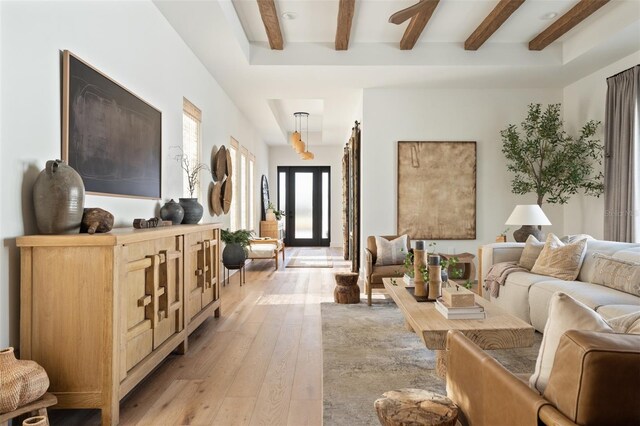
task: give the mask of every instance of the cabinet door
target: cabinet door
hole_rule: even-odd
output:
[[[153,256],[153,264],[154,272],[159,275],[154,281],[158,284],[155,293],[155,316],[156,321],[154,325],[154,350],[173,334],[182,330],[183,326],[182,259],[182,236],[175,237],[175,245],[174,249],[161,249],[158,254]]]
[[[199,313],[203,307],[202,298],[202,294],[204,290],[205,280],[204,268],[205,268],[204,244],[202,240],[202,233],[192,233],[187,236],[188,242],[187,254],[189,262],[187,268],[185,268],[185,286],[188,290],[188,318],[191,319]]]
[[[218,257],[218,240],[214,236],[214,230],[206,232],[203,236],[204,250],[203,254],[204,258],[204,267],[205,281],[202,296],[202,306],[204,307],[210,303],[218,299],[218,268],[219,262],[217,261]]]
[[[152,275],[150,276],[152,262],[151,258],[146,257],[146,252],[138,247],[124,247],[123,252],[128,260],[125,266],[125,287],[122,294],[126,308],[121,314],[124,325],[124,342],[125,346],[124,361],[124,372],[128,371],[152,351],[153,345],[153,333],[152,326],[153,312]]]

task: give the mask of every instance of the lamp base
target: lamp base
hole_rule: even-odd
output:
[[[525,242],[529,235],[533,235],[538,241],[544,241],[545,237],[545,233],[536,226],[532,225],[524,225],[512,233],[516,242]]]

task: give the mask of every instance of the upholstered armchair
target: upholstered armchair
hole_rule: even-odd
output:
[[[368,236],[367,241],[367,246],[365,249],[365,289],[368,299],[368,305],[371,306],[372,302],[372,288],[384,288],[382,278],[391,277],[402,277],[404,274],[403,260],[397,264],[387,265],[376,265],[377,255],[377,248],[375,236]],[[394,240],[400,236],[381,236],[387,240]],[[410,241],[407,237],[407,245],[406,250],[410,250]]]

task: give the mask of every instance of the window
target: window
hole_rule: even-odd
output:
[[[240,150],[240,183],[239,181],[240,191],[239,197],[240,205],[240,227],[243,229],[247,229],[248,224],[247,187],[247,150],[243,146]]]
[[[183,153],[188,160],[190,165],[194,166],[200,163],[199,158],[201,134],[201,112],[198,108],[185,98],[183,98]],[[200,194],[200,188],[195,188],[193,195],[190,194],[188,177],[186,173],[182,173],[183,177],[183,197],[194,197],[199,198]]]
[[[249,165],[248,188],[249,206],[248,210],[249,214],[248,223],[248,229],[256,231],[257,234],[258,232],[255,226],[255,196],[254,190],[255,184],[254,175],[255,161],[255,157],[252,153],[249,157]]]
[[[238,209],[237,205],[239,197],[235,194],[238,194],[238,178],[237,159],[237,153],[239,145],[235,139],[231,138],[231,141],[229,149],[230,153],[232,169],[232,202],[230,208],[229,214],[230,218],[230,230],[234,231],[239,229],[238,214]]]
[[[239,144],[236,140],[232,138],[231,145],[229,149],[232,160],[232,192],[233,194],[230,212],[230,230],[244,229],[258,231],[255,222],[255,156],[244,147]]]

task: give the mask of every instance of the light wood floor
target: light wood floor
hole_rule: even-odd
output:
[[[333,258],[334,268],[286,268],[281,264],[277,272],[272,261],[256,260],[246,267],[246,283],[240,288],[238,275],[232,275],[230,284],[222,288],[222,317],[208,320],[190,336],[188,354],[172,355],[153,373],[132,391],[120,404],[120,425],[322,425],[322,340],[320,302],[333,300],[334,272],[348,271],[348,263],[343,261],[341,249],[329,249]],[[63,410],[51,413],[52,424],[75,425],[99,424],[97,410]],[[287,260],[299,249],[287,248]]]

